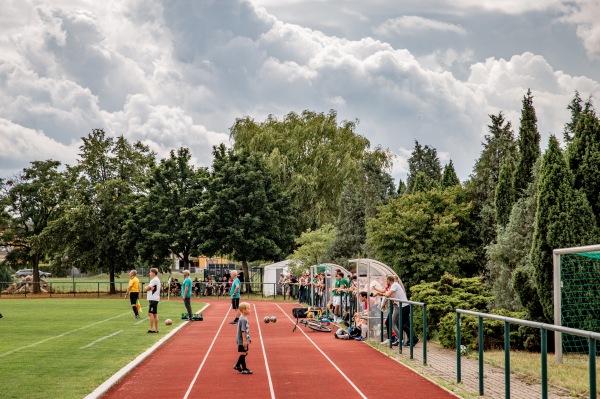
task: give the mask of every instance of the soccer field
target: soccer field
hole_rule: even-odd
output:
[[[159,334],[148,334],[147,302],[143,299],[141,319],[134,319],[128,299],[27,299],[23,300],[0,300],[0,311],[4,316],[0,321],[0,398],[82,398],[181,323],[181,315],[185,310],[181,300],[161,301],[159,308]],[[204,304],[192,301],[192,308],[196,313]],[[163,321],[168,318],[173,320],[172,326],[166,326]]]

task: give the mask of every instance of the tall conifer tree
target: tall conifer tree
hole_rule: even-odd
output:
[[[553,268],[552,253],[553,249],[589,244],[595,235],[596,225],[592,209],[584,196],[572,187],[572,176],[556,138],[551,136],[547,150],[542,160],[538,191],[537,211],[531,252],[530,256],[535,287],[541,302],[543,315],[530,315],[550,323],[553,319]]]
[[[530,88],[522,101],[521,119],[518,142],[519,158],[514,178],[515,192],[518,199],[522,196],[528,185],[532,180],[533,166],[540,155],[540,135],[537,129],[537,119],[533,103],[533,98]]]

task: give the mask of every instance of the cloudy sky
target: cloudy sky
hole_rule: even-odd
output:
[[[462,181],[468,177],[480,152],[490,115],[503,111],[517,135],[522,98],[531,87],[544,148],[550,134],[560,135],[570,115],[566,108],[577,89],[583,98],[600,96],[600,2],[596,0],[399,0],[52,0],[3,0],[0,16],[0,177],[10,177],[34,160],[56,159],[68,164],[76,163],[81,138],[96,128],[148,144],[162,159],[171,148],[190,147],[197,165],[211,165],[211,146],[229,141],[229,129],[237,117],[250,116],[262,122],[270,113],[279,118],[291,111],[300,112],[306,109],[322,112],[336,109],[340,120],[359,120],[357,132],[397,155],[392,173],[395,178],[406,179],[406,160],[416,141],[436,148],[443,164],[452,159]]]

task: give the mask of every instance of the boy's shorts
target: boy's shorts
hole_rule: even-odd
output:
[[[243,353],[248,352],[249,348],[249,344],[245,349],[243,345],[238,345],[238,352]]]
[[[232,298],[232,306],[233,310],[237,310],[239,306],[240,298]]]
[[[333,296],[332,298],[332,302],[334,306],[340,306],[341,304],[341,296]]]
[[[153,300],[149,301],[148,313],[151,314],[157,314],[158,303],[160,302],[156,301],[151,301]]]

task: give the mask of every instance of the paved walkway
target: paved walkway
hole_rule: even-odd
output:
[[[397,346],[390,350],[388,346],[377,344],[373,346],[391,355],[427,377],[441,384],[451,391],[465,398],[477,397],[484,398],[505,398],[504,369],[486,364],[484,366],[484,396],[479,396],[478,360],[463,357],[461,363],[461,375],[462,383],[456,384],[456,355],[454,351],[445,349],[429,341],[427,347],[427,366],[422,365],[422,354],[423,348],[421,342],[414,348],[413,359],[410,359],[409,348],[403,348],[403,353],[399,355]],[[511,374],[510,383],[510,397],[516,399],[526,399],[541,398],[541,381],[532,381],[531,377],[526,381]],[[569,391],[558,387],[548,386],[548,398],[573,398]]]

